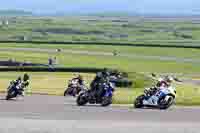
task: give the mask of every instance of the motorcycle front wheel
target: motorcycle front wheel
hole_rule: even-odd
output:
[[[169,97],[167,101],[166,102],[164,98],[162,98],[159,102],[159,108],[163,110],[167,109],[172,105],[174,101],[174,97],[170,96]]]
[[[6,100],[11,100],[9,99],[13,98],[17,96],[17,93],[14,91],[10,90],[9,92],[8,90],[8,93],[6,97]]]

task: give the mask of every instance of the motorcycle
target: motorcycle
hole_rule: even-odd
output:
[[[81,89],[79,85],[78,80],[74,79],[75,80],[69,80],[69,82],[67,88],[64,92],[64,96],[70,95],[71,96],[76,96],[78,94],[80,94],[78,93],[82,90]]]
[[[144,92],[145,93],[137,97],[135,101],[134,102],[135,109],[136,108],[150,107],[162,109],[167,109],[174,103],[176,96],[176,90],[175,88],[171,86],[172,87],[164,88],[159,88],[159,89],[156,93],[151,96],[148,95],[148,93]]]
[[[93,104],[101,104],[101,106],[107,106],[111,104],[112,104],[112,98],[115,87],[113,83],[109,83],[109,84],[104,83],[99,85],[101,86],[103,91],[102,92],[100,97],[99,98],[96,94],[94,97],[94,92],[89,90],[85,90],[81,92],[80,93],[77,98],[76,103],[77,101],[77,105],[82,106],[88,103]]]
[[[22,88],[22,84],[20,83],[17,85],[15,85],[12,81],[7,89],[7,93],[6,100],[9,100],[18,96],[18,95],[22,95],[22,94],[24,90]]]

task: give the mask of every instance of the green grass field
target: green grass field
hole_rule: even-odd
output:
[[[189,20],[180,22],[180,21],[169,22],[157,21],[146,21],[137,17],[133,18],[133,17],[125,19],[115,18],[114,20],[110,18],[100,18],[90,16],[92,17],[10,17],[8,26],[0,26],[0,40],[22,40],[25,35],[26,40],[39,41],[37,40],[44,41],[95,41],[112,42],[129,42],[150,44],[154,43],[161,44],[172,44],[170,45],[178,44],[183,45],[184,41],[189,41],[189,45],[200,45],[196,43],[200,38],[199,34],[200,30],[200,24],[196,23],[196,24]],[[89,21],[94,20],[96,21]]]
[[[69,67],[91,67],[102,68],[106,67],[111,68],[121,69],[128,72],[160,72],[175,73],[173,72],[180,73],[200,73],[200,63],[196,62],[178,62],[179,58],[184,59],[184,58],[194,60],[198,60],[200,53],[198,49],[192,49],[160,48],[147,48],[123,47],[123,48],[111,46],[106,46],[102,47],[98,46],[85,46],[81,45],[75,46],[69,45],[71,46],[59,45],[52,45],[20,44],[22,45],[14,44],[0,44],[0,48],[20,48],[18,47],[25,48],[42,48],[51,49],[62,48],[63,51],[68,50],[78,50],[82,51],[83,50],[95,52],[111,52],[115,49],[121,53],[119,54],[130,54],[130,55],[134,54],[138,56],[161,56],[161,58],[167,56],[177,58],[177,61],[169,60],[168,61],[156,59],[148,58],[147,59],[138,57],[132,57],[132,58],[117,56],[108,56],[92,55],[78,54],[80,53],[74,54],[66,53],[64,52],[56,53],[25,51],[14,51],[10,50],[6,51],[0,51],[0,60],[15,59],[18,61],[28,61],[36,63],[40,63],[47,64],[49,57],[57,57],[59,65]]]
[[[35,44],[26,43],[24,44],[6,43],[1,43],[0,46],[0,48],[32,48],[51,49],[55,49],[59,48],[62,50],[76,50],[81,51],[81,50],[85,51],[102,52],[111,52],[116,51],[122,54],[133,54],[149,56],[162,56],[173,57],[182,58],[199,59],[200,55],[200,49],[196,49],[192,48],[188,49],[182,48],[167,48],[149,47],[141,47],[123,46],[124,47],[118,46],[111,46],[87,45],[82,44],[78,45],[74,45],[58,44]]]

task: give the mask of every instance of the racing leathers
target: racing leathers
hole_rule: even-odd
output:
[[[158,81],[155,86],[147,89],[145,89],[145,94],[149,97],[153,95],[160,89],[162,89],[167,88],[171,86],[171,78],[170,80],[168,79],[160,78],[156,81]]]
[[[99,72],[94,79],[90,85],[91,97],[93,99],[98,98],[96,99],[100,99],[104,90],[103,91],[104,87],[103,89],[103,83],[107,83],[105,84],[109,83],[109,79],[108,75],[109,77],[108,73],[104,72]]]
[[[80,92],[81,90],[85,89],[85,83],[82,77],[80,76],[77,77],[72,79],[72,81],[75,80],[78,82],[77,87],[77,89],[73,91],[77,91],[74,93],[73,94],[74,98],[76,95],[76,93]]]

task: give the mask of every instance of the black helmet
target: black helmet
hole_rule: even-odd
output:
[[[17,79],[17,81],[20,81],[21,80],[21,76],[20,75]]]
[[[102,72],[103,75],[108,76],[109,76],[109,73],[107,68],[104,68]]]
[[[103,72],[108,72],[108,70],[109,69],[105,68],[104,67]]]
[[[26,73],[25,72],[23,79],[25,81],[29,80],[29,75]]]

